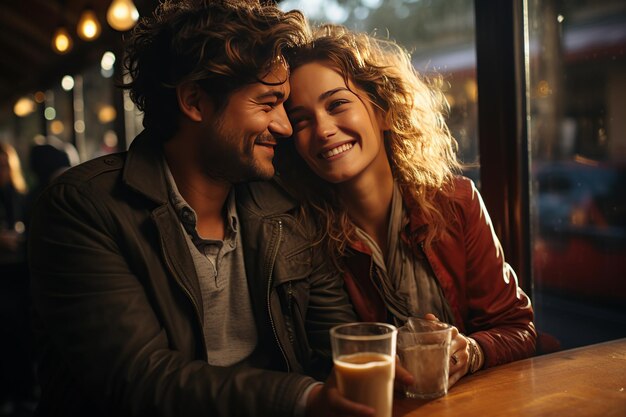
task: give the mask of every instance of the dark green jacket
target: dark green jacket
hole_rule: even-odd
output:
[[[168,197],[160,144],[145,132],[136,139],[127,153],[106,156],[81,164],[62,175],[39,199],[33,218],[29,244],[35,333],[41,353],[39,369],[43,393],[39,413],[52,416],[243,416],[291,416],[296,399],[313,380],[301,373],[312,374],[328,362],[328,329],[335,324],[356,319],[342,287],[342,281],[326,264],[294,217],[297,207],[274,183],[252,183],[237,187],[237,198],[248,281],[259,334],[259,346],[253,362],[230,367],[214,367],[207,364],[204,339],[213,335],[203,334],[201,293],[193,262],[178,219]]]

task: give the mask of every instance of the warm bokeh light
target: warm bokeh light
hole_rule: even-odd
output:
[[[98,112],[98,118],[100,122],[100,123],[105,124],[114,121],[117,115],[114,107],[110,105],[106,105],[101,108]]]
[[[132,0],[113,0],[107,12],[107,21],[112,28],[119,31],[125,31],[130,29],[134,26],[138,19],[139,13]]]
[[[34,95],[35,102],[38,103],[43,103],[45,100],[45,93],[41,91],[37,91]]]
[[[63,122],[59,120],[55,120],[50,123],[49,129],[50,127],[50,132],[55,135],[60,135],[65,129]]]
[[[69,33],[65,27],[59,27],[56,31],[53,37],[52,46],[53,50],[59,54],[63,54],[67,53],[71,50],[73,45],[73,41]]]
[[[84,10],[81,16],[77,25],[77,32],[80,38],[84,40],[89,41],[94,40],[99,37],[101,30],[101,26],[93,10],[88,8]]]
[[[539,97],[546,97],[552,94],[552,90],[549,83],[545,80],[540,80],[537,86],[537,92]]]
[[[104,133],[103,138],[103,142],[106,147],[111,148],[116,148],[118,144],[118,138],[116,133],[113,130],[109,130]]]
[[[31,99],[27,97],[23,97],[18,100],[15,104],[13,110],[15,115],[19,117],[24,117],[34,112],[35,108],[35,102]]]

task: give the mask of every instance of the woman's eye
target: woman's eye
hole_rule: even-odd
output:
[[[298,118],[296,119],[292,119],[291,121],[292,127],[294,131],[295,132],[299,131],[303,129],[307,126],[308,120],[305,118]]]
[[[341,106],[342,105],[348,103],[348,101],[346,100],[333,100],[328,106],[328,110],[331,111],[335,110]]]

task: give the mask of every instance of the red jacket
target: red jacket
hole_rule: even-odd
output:
[[[423,245],[426,223],[414,201],[404,195],[404,203],[410,218],[406,237],[414,250],[415,255],[428,261],[453,312],[459,331],[474,338],[480,345],[485,355],[484,367],[489,367],[528,357],[534,354],[537,334],[533,322],[533,310],[529,299],[519,286],[514,271],[505,261],[502,249],[482,199],[473,182],[460,176],[455,182],[454,192],[450,199],[450,206],[455,219],[449,223],[448,235],[435,241],[428,248]],[[353,247],[357,252],[347,260],[346,285],[361,321],[387,321],[387,313],[383,303],[369,276],[372,270],[371,250],[361,243]]]

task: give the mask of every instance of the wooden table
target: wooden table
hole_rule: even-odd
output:
[[[626,417],[626,338],[604,343],[568,350],[515,362],[478,372],[462,379],[450,389],[446,396],[431,401],[400,398],[394,398],[394,417],[488,417],[492,416],[559,417]]]

